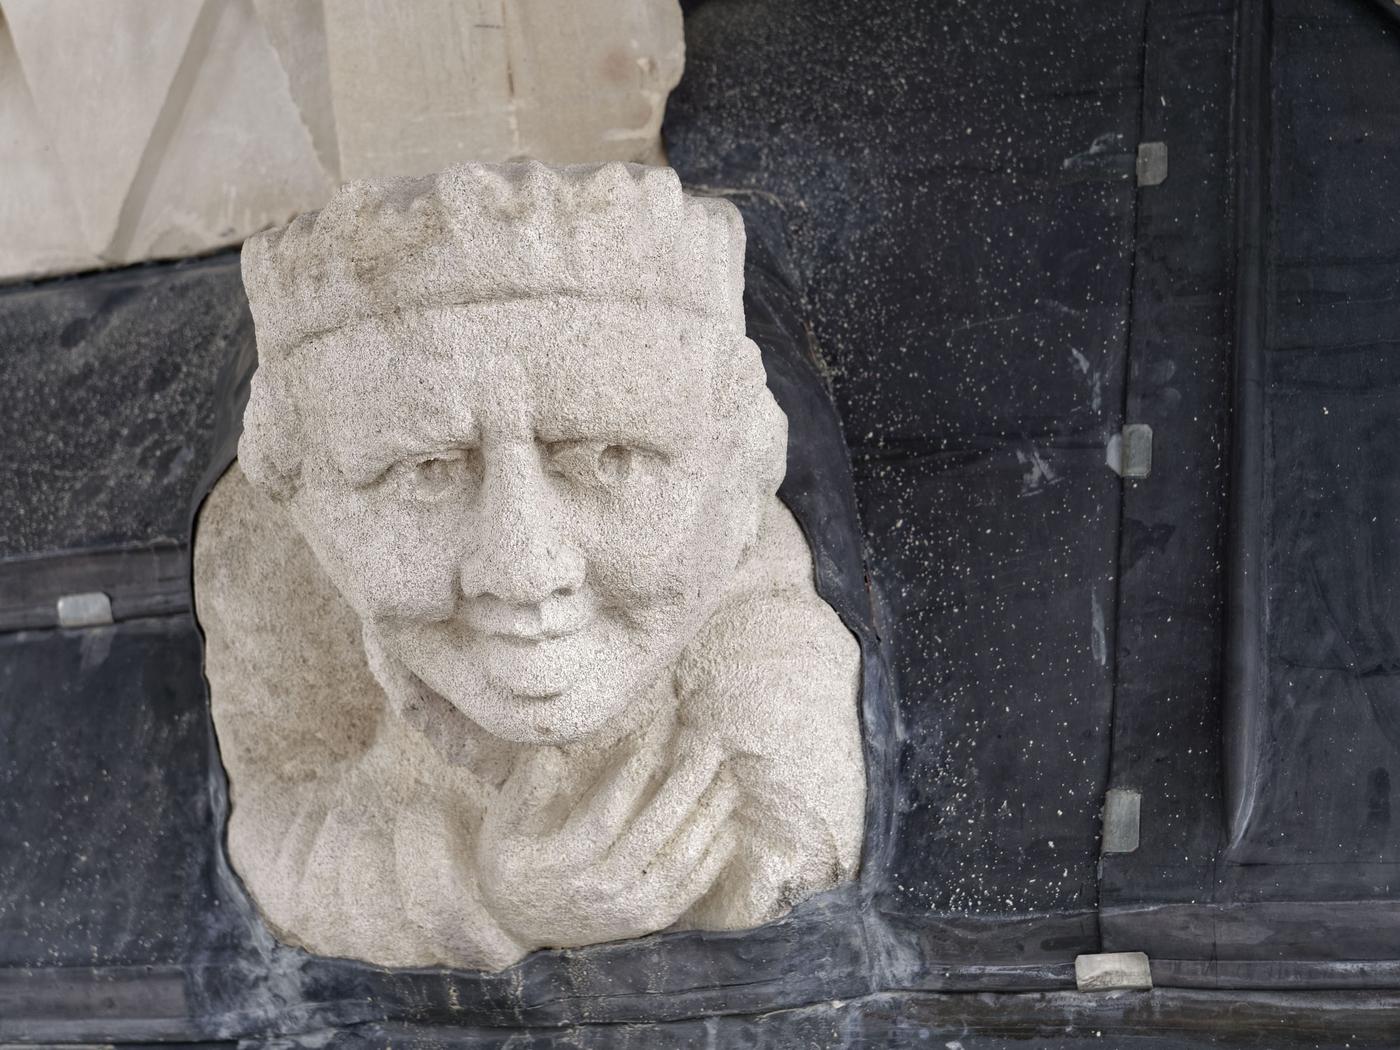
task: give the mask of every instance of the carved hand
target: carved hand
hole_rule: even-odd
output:
[[[717,747],[706,745],[680,749],[676,763],[653,793],[652,758],[642,751],[630,755],[577,800],[561,798],[566,762],[557,748],[540,747],[519,762],[484,819],[478,840],[477,859],[483,900],[498,923],[524,947],[573,946],[638,936],[670,926],[708,890],[730,862],[739,839],[731,818],[740,795]]]

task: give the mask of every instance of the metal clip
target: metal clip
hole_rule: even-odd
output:
[[[85,592],[74,594],[63,595],[57,599],[57,615],[59,626],[65,628],[77,628],[112,624],[114,621],[109,596],[102,592]]]
[[[1127,990],[1149,990],[1153,987],[1148,955],[1141,952],[1117,952],[1079,955],[1075,960],[1075,972],[1077,989],[1081,992]]]
[[[1160,185],[1166,180],[1168,173],[1168,148],[1166,143],[1158,141],[1141,143],[1137,146],[1136,167],[1137,186],[1143,187]]]
[[[1124,854],[1136,851],[1140,843],[1140,813],[1141,793],[1136,790],[1116,788],[1108,791],[1105,796],[1101,853]]]
[[[1149,477],[1152,469],[1153,453],[1153,431],[1149,424],[1129,424],[1122,427],[1121,432],[1110,437],[1106,449],[1105,459],[1108,466],[1123,478],[1138,479]]]

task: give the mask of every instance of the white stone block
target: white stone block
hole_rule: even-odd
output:
[[[117,263],[111,249],[124,220],[129,227],[133,217],[122,214],[130,188],[144,164],[148,172],[158,165],[163,144],[156,132],[163,115],[167,124],[173,119],[169,108],[185,93],[195,70],[182,68],[197,22],[203,34],[218,5],[207,1],[171,4],[164,0],[112,0],[97,6],[82,0],[4,0],[3,11],[23,73],[42,122],[41,133],[62,163],[65,184],[81,218],[85,249],[94,256]],[[32,214],[30,221],[43,221],[43,215]]]
[[[37,110],[17,58],[7,23],[0,18],[0,280],[7,276],[86,269],[100,264],[95,254],[88,249],[81,218],[71,193],[62,159],[43,131],[45,122]]]
[[[466,159],[501,161],[530,158],[562,163],[615,160],[654,161],[659,158],[659,130],[667,95],[680,78],[684,54],[680,8],[673,0],[571,0],[467,0],[325,0],[331,79],[340,133],[341,168],[344,179],[425,174]]]
[[[684,48],[677,0],[533,0],[457,3],[440,0],[103,0],[0,0],[0,280],[194,254],[224,247],[321,204],[346,179],[433,171],[464,160],[529,156],[554,161],[661,158],[659,128],[667,94],[680,76]]]

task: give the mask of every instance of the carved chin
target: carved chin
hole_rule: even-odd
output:
[[[523,701],[547,701],[574,691],[579,683],[595,675],[593,652],[599,647],[588,636],[589,632],[581,631],[567,636],[528,641],[501,637],[482,638],[474,648],[473,656],[479,661],[486,688],[490,693],[501,694]]]
[[[598,732],[628,706],[636,691],[627,689],[605,692],[593,685],[556,685],[557,680],[514,680],[507,685],[488,678],[479,689],[468,694],[444,695],[414,677],[419,706],[438,711],[441,715],[420,728],[435,742],[456,748],[461,732],[456,723],[466,724],[492,737],[517,744],[567,744]],[[452,732],[441,732],[449,716],[453,725]]]

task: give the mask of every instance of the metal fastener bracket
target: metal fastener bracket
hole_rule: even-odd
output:
[[[1160,185],[1166,180],[1168,173],[1168,148],[1165,142],[1156,141],[1141,143],[1137,146],[1136,165],[1137,186],[1143,187]]]
[[[1106,464],[1123,478],[1140,479],[1150,476],[1153,460],[1153,430],[1149,424],[1126,424],[1120,431],[1109,438],[1105,453]]]
[[[1148,955],[1141,952],[1117,952],[1079,955],[1075,960],[1076,988],[1081,992],[1127,990],[1149,990],[1153,987]]]
[[[114,620],[110,600],[105,592],[87,592],[83,593],[63,595],[56,600],[58,624],[64,628],[77,628],[112,624]]]
[[[1103,828],[1101,852],[1105,854],[1125,854],[1137,851],[1140,841],[1140,814],[1141,792],[1130,789],[1114,788],[1106,792],[1103,815]]]

